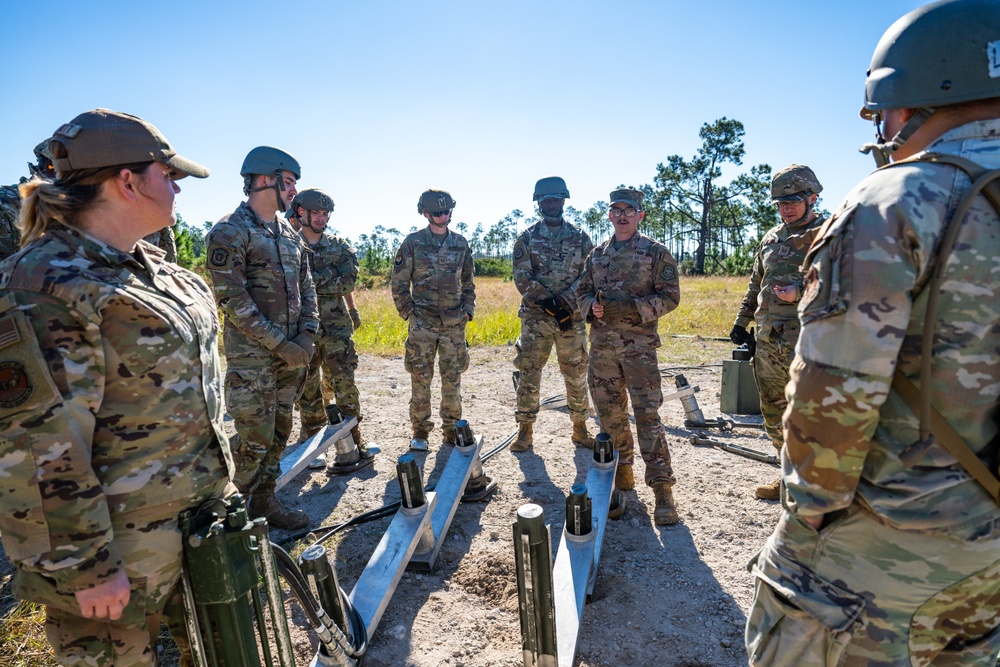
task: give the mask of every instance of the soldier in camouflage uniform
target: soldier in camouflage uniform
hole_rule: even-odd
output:
[[[133,116],[100,109],[80,115],[56,131],[51,144],[59,177],[52,180],[35,177],[24,186],[24,248],[0,267],[0,468],[0,531],[7,556],[18,569],[13,585],[17,597],[46,605],[46,633],[60,665],[155,665],[147,623],[159,629],[159,614],[177,588],[183,562],[178,513],[225,494],[234,467],[222,428],[222,387],[217,345],[219,322],[210,289],[199,276],[163,261],[163,253],[138,239],[172,222],[175,181],[188,175],[206,177],[208,170],[176,154],[157,128]]]
[[[14,254],[20,247],[20,232],[18,223],[21,201],[19,186],[28,182],[27,178],[22,177],[17,185],[0,186],[0,261]],[[52,180],[55,175],[50,154],[48,148],[49,138],[37,144],[34,150],[36,163],[28,163],[29,172],[32,176]]]
[[[753,342],[753,335],[746,330],[751,321],[756,323],[756,339],[753,367],[765,429],[775,448],[780,452],[783,442],[781,419],[786,406],[785,387],[788,381],[788,369],[793,357],[800,327],[797,309],[803,290],[803,274],[800,267],[807,251],[823,222],[812,209],[823,187],[808,166],[794,164],[779,171],[771,181],[772,202],[777,206],[782,223],[772,228],[764,235],[756,254],[752,276],[730,335],[732,342],[737,345]],[[780,477],[772,483],[756,486],[756,496],[763,499],[776,500],[780,497]]]
[[[1000,647],[1000,509],[996,500],[944,446],[948,424],[955,433],[956,453],[996,466],[1000,407],[1000,334],[998,256],[1000,190],[989,199],[969,188],[975,171],[1000,168],[1000,15],[995,0],[959,0],[929,5],[908,14],[888,28],[875,51],[866,83],[864,114],[878,126],[877,158],[893,162],[862,180],[825,225],[807,258],[806,288],[800,306],[802,330],[790,374],[782,460],[784,516],[752,566],[757,585],[745,636],[753,665],[995,665]],[[946,229],[957,235],[946,259],[939,255]],[[919,406],[925,397],[942,421]],[[917,399],[902,398],[911,386]],[[929,309],[930,336],[923,333]],[[963,202],[972,207],[955,214]]]
[[[296,193],[295,184],[300,175],[299,164],[290,154],[272,147],[262,146],[249,151],[241,170],[248,200],[214,226],[207,235],[207,266],[213,283],[216,299],[225,316],[224,347],[227,361],[226,390],[228,411],[237,426],[232,446],[237,460],[236,482],[243,494],[253,493],[249,509],[253,516],[264,516],[273,527],[295,530],[306,527],[310,518],[302,511],[286,508],[275,494],[275,483],[280,473],[279,460],[292,429],[294,405],[300,396],[313,352],[313,340],[318,328],[316,295],[307,260],[308,250],[300,235],[276,211],[285,211]]]
[[[173,263],[177,263],[177,253],[175,235],[172,227],[167,227],[163,229],[146,236],[144,240],[160,248],[165,254],[165,261]]]
[[[519,428],[517,440],[511,445],[511,451],[525,451],[532,446],[532,430],[539,408],[539,391],[542,371],[555,344],[560,369],[566,384],[568,410],[573,424],[572,442],[584,447],[592,447],[592,438],[585,425],[588,416],[586,327],[583,318],[576,309],[576,290],[585,260],[594,246],[587,234],[563,219],[563,204],[569,194],[564,179],[549,176],[536,182],[534,197],[543,220],[529,228],[518,237],[513,250],[513,279],[522,299],[518,314],[521,324],[514,364],[519,373],[515,418]]]
[[[428,220],[428,227],[407,236],[396,253],[391,281],[393,300],[399,315],[408,322],[408,334],[405,346],[405,368],[411,375],[410,417],[413,430],[411,449],[424,452],[428,447],[427,440],[432,427],[430,385],[433,377],[435,356],[439,357],[442,391],[440,406],[444,444],[455,444],[457,437],[455,422],[461,418],[461,375],[469,366],[466,324],[473,319],[475,307],[474,266],[471,251],[466,239],[448,228],[455,202],[449,193],[441,190],[428,190],[421,194],[417,211]]]
[[[609,217],[614,229],[613,237],[595,248],[587,259],[577,292],[578,306],[591,324],[589,379],[602,430],[609,433],[620,456],[614,484],[620,492],[634,489],[633,461],[634,444],[627,414],[627,404],[630,398],[633,408],[640,451],[645,464],[645,483],[654,489],[656,501],[654,519],[659,526],[678,522],[672,491],[675,480],[665,433],[658,412],[663,400],[656,351],[660,344],[657,328],[659,318],[677,307],[680,297],[677,263],[666,248],[636,230],[644,215],[642,192],[630,189],[619,189],[611,193]]]
[[[328,220],[334,209],[334,202],[323,190],[311,189],[297,194],[294,204],[297,208],[295,218],[300,226],[300,232],[311,250],[310,264],[317,295],[320,325],[314,356],[309,366],[305,389],[299,403],[302,415],[302,427],[307,438],[328,423],[322,383],[327,380],[331,383],[338,408],[345,417],[355,416],[359,423],[362,419],[359,393],[355,380],[358,358],[352,338],[354,328],[344,297],[353,291],[358,273],[358,262],[355,252],[348,242],[327,231]],[[359,447],[365,443],[357,424],[350,433]]]

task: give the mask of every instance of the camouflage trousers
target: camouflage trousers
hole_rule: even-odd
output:
[[[640,451],[645,465],[645,483],[651,487],[654,483],[664,482],[673,485],[676,481],[672,471],[671,458],[664,431],[658,412],[663,400],[655,348],[651,347],[624,351],[592,345],[590,352],[589,374],[588,378],[602,429],[609,434],[619,455],[619,465],[631,465],[634,460],[634,444],[628,420],[628,403],[631,399]]]
[[[125,561],[127,575],[131,584],[130,600],[121,618],[114,622],[81,617],[73,595],[62,595],[59,601],[48,599],[51,594],[18,590],[19,596],[46,603],[47,613],[45,632],[59,664],[94,667],[123,667],[156,665],[154,638],[159,631],[160,614],[169,600],[173,602],[162,620],[167,622],[179,646],[188,646],[179,604],[179,581],[182,565],[182,538],[177,519],[179,508],[155,508],[113,516],[114,540]]]
[[[519,339],[516,344],[517,353],[514,359],[514,367],[520,371],[515,418],[518,423],[534,423],[539,409],[539,396],[542,370],[549,359],[554,344],[560,369],[565,381],[568,409],[573,423],[585,421],[589,415],[589,404],[587,394],[587,352],[585,323],[578,322],[568,331],[560,331],[554,318],[548,317],[542,320],[522,317]]]
[[[766,432],[775,448],[780,451],[783,445],[783,435],[782,418],[787,405],[785,388],[789,380],[789,367],[794,357],[799,331],[798,322],[786,324],[785,330],[772,329],[766,334],[757,338],[756,351],[752,361],[752,365],[760,399],[760,407]]]
[[[408,327],[408,335],[405,345],[404,366],[411,376],[410,420],[414,431],[430,432],[435,424],[431,419],[431,383],[434,373],[434,358],[438,356],[441,384],[440,417],[444,428],[452,427],[462,417],[461,394],[461,374],[468,369],[469,361],[465,322],[452,326],[433,328],[422,325],[411,318]]]
[[[303,430],[307,433],[312,433],[328,423],[325,407],[331,399],[335,399],[336,404],[344,415],[355,416],[361,421],[360,396],[355,380],[355,374],[358,364],[358,358],[353,341],[349,338],[345,340],[324,336],[317,341],[316,351],[308,369],[301,398],[298,403],[301,413]]]
[[[279,459],[285,448],[292,428],[294,407],[301,394],[306,375],[306,368],[290,369],[283,360],[229,359],[225,382],[227,411],[234,420],[237,433],[231,442],[236,472],[233,481],[244,494],[259,481],[262,487],[272,486],[280,474]]]
[[[767,666],[836,665],[924,666],[929,665],[995,665],[1000,646],[1000,528],[991,523],[958,536],[899,530],[874,520],[855,505],[835,518],[818,532],[787,512],[751,566],[757,582],[746,629],[746,643],[751,665]]]

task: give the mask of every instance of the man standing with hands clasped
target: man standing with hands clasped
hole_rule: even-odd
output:
[[[660,344],[657,328],[659,318],[678,307],[680,293],[676,262],[665,246],[638,232],[638,225],[644,217],[642,192],[631,189],[618,189],[611,193],[609,217],[614,229],[613,237],[595,248],[588,258],[578,288],[578,305],[591,324],[589,377],[602,429],[609,434],[619,457],[614,486],[621,492],[633,489],[634,442],[629,424],[627,405],[630,398],[633,407],[640,450],[645,466],[645,481],[655,492],[654,520],[657,525],[669,525],[678,522],[672,490],[675,480],[664,430],[658,412],[663,400],[656,351]],[[624,500],[619,493],[617,506],[623,515]]]
[[[441,375],[442,396],[440,406],[444,444],[457,444],[455,422],[461,419],[461,374],[469,367],[466,324],[473,319],[475,306],[474,267],[471,251],[465,238],[449,230],[448,225],[456,203],[449,193],[441,190],[428,190],[421,194],[417,211],[428,220],[428,226],[407,236],[396,253],[391,281],[393,299],[399,315],[408,322],[408,334],[405,346],[405,366],[411,377],[410,416],[413,432],[410,448],[416,451],[427,451],[429,433],[432,428],[430,386],[434,371],[434,358],[438,356]]]
[[[593,247],[589,235],[563,219],[564,200],[570,196],[565,181],[559,177],[546,177],[536,183],[534,194],[542,219],[519,236],[513,248],[513,279],[522,299],[518,314],[521,324],[514,364],[518,371],[516,420],[519,428],[517,440],[511,445],[511,452],[525,451],[533,445],[533,425],[539,409],[539,392],[542,371],[555,345],[560,370],[565,380],[568,407],[573,425],[572,441],[582,447],[592,447],[592,438],[585,425],[588,417],[586,325],[576,309],[576,290],[586,259]]]

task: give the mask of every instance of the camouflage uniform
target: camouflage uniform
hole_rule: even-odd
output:
[[[352,338],[354,328],[343,296],[353,291],[358,273],[358,262],[354,250],[345,240],[324,232],[317,244],[308,246],[312,249],[310,261],[318,302],[320,329],[316,343],[316,350],[309,368],[304,390],[299,405],[302,413],[303,430],[313,433],[328,422],[322,385],[328,382],[332,385],[337,404],[344,415],[362,417],[359,393],[355,380],[358,358]]]
[[[160,248],[165,254],[165,261],[175,263],[177,262],[177,254],[175,236],[173,228],[168,226],[154,233],[144,237],[144,240]]]
[[[237,461],[236,483],[242,491],[253,486],[259,472],[260,490],[269,491],[280,474],[279,459],[292,428],[294,405],[301,394],[306,372],[306,368],[292,368],[272,352],[279,345],[303,332],[316,332],[318,326],[316,294],[306,257],[307,249],[301,237],[280,216],[267,223],[259,219],[245,201],[230,215],[218,222],[207,235],[207,266],[213,282],[215,297],[225,316],[224,346],[227,363],[226,386],[227,408],[235,423],[237,432],[233,447]]]
[[[774,286],[796,286],[798,296],[802,294],[803,276],[800,266],[810,245],[822,224],[822,220],[815,219],[797,226],[782,223],[769,230],[762,240],[755,259],[753,272],[734,325],[744,329],[753,321],[756,326],[756,349],[753,361],[753,367],[765,429],[776,449],[780,450],[783,443],[781,424],[782,415],[786,406],[785,387],[788,381],[788,368],[793,358],[800,327],[797,310],[799,299],[787,303],[774,296]]]
[[[163,262],[161,251],[140,243],[134,254],[121,252],[79,231],[56,225],[38,240],[0,266],[0,432],[0,530],[7,555],[18,568],[13,588],[18,597],[47,605],[47,633],[62,664],[153,664],[145,616],[159,612],[180,575],[181,537],[177,525],[178,512],[223,493],[234,467],[222,430],[221,379],[217,347],[218,317],[208,286],[193,273]],[[82,618],[73,592],[99,585],[123,569],[132,583],[131,599],[122,618],[114,623]]]
[[[565,221],[555,227],[541,221],[518,236],[513,249],[513,276],[515,284],[522,297],[518,315],[522,323],[514,365],[520,372],[515,416],[518,423],[534,423],[539,409],[539,390],[542,370],[555,344],[559,365],[566,384],[568,408],[573,423],[586,421],[588,414],[586,371],[587,358],[586,329],[583,317],[574,311],[571,329],[562,332],[555,319],[544,311],[538,302],[555,297],[561,298],[575,311],[577,285],[586,259],[593,247],[588,234]]]
[[[475,312],[474,266],[471,251],[465,238],[450,229],[444,237],[437,238],[428,227],[407,236],[396,253],[391,281],[393,300],[399,315],[408,322],[408,334],[405,346],[405,368],[411,375],[410,419],[414,432],[428,433],[432,430],[430,394],[434,357],[438,354],[442,389],[440,412],[443,428],[452,428],[462,415],[461,396],[461,374],[468,368],[469,360],[465,326]]]
[[[18,224],[21,198],[17,184],[8,186],[0,186],[0,260],[6,259],[18,251],[20,247],[20,230]],[[21,179],[22,184],[27,179]]]
[[[614,237],[596,247],[587,258],[577,291],[579,309],[591,324],[589,378],[602,429],[610,435],[620,457],[619,465],[631,465],[634,457],[634,445],[628,421],[627,404],[631,398],[641,454],[645,464],[645,481],[650,487],[659,482],[671,485],[675,482],[668,446],[658,412],[662,402],[661,380],[655,350],[661,345],[657,330],[658,318],[678,307],[680,294],[676,262],[665,246],[637,232],[629,240],[617,243]],[[599,293],[611,298],[633,299],[638,308],[638,315],[634,320],[611,321],[608,316],[595,318],[590,310]]]
[[[785,516],[754,562],[757,590],[746,630],[751,664],[876,664],[880,665],[995,664],[1000,642],[1000,507],[934,438],[920,441],[918,418],[889,387],[896,369],[918,383],[927,290],[944,223],[971,184],[965,172],[948,165],[917,162],[876,171],[857,186],[827,224],[807,259],[806,293],[800,305],[802,328],[788,389],[783,466]],[[1000,390],[997,351],[1000,347],[997,264],[998,214],[981,195],[961,226],[947,268],[936,315],[931,394],[933,404],[981,459],[995,461]],[[941,135],[926,150],[960,155],[991,169],[1000,167],[1000,119],[969,123]],[[802,519],[826,517],[819,533]]]

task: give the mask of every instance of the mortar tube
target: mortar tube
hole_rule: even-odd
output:
[[[594,460],[598,465],[605,466],[611,464],[614,460],[614,446],[611,440],[611,435],[605,432],[599,432],[595,438],[594,447]]]
[[[680,400],[683,407],[687,421],[694,425],[701,425],[706,424],[704,415],[700,408],[694,395],[683,396]],[[683,374],[678,374],[675,378],[675,385],[678,390],[690,388],[688,381]]]
[[[524,664],[539,667],[557,667],[554,592],[549,531],[544,523],[544,513],[540,506],[530,503],[521,506],[517,512],[517,519],[513,526],[515,545],[515,553]]]
[[[566,500],[566,530],[570,535],[581,536],[589,534],[593,528],[592,507],[592,501],[588,495],[588,490],[585,484],[574,484]]]
[[[299,565],[304,575],[312,577],[315,584],[320,605],[345,635],[349,632],[341,593],[335,570],[330,564],[327,555],[327,550],[323,545],[318,543],[312,545],[299,555]]]

